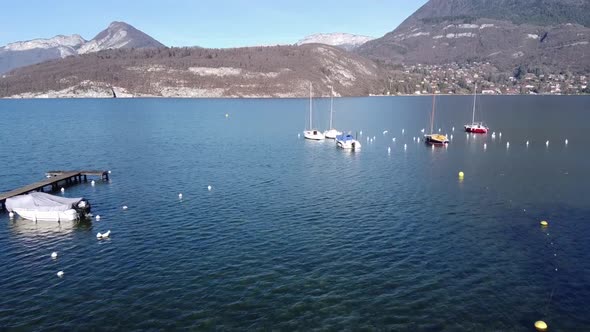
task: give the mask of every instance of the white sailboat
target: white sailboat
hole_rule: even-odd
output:
[[[333,86],[331,89],[331,98],[330,117],[330,123],[329,127],[330,129],[324,132],[325,138],[330,139],[336,139],[337,136],[342,135],[342,132],[339,131],[333,128],[333,95],[334,97]]]
[[[320,131],[316,129],[313,129],[312,117],[313,111],[312,113],[313,108],[312,101],[312,85],[310,81],[310,96],[309,103],[310,101],[309,110],[309,130],[304,130],[304,135],[305,139],[316,140],[323,140],[325,139],[325,135]]]

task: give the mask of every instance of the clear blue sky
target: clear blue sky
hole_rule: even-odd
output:
[[[324,32],[342,32],[379,37],[392,30],[427,1],[425,0],[301,0],[297,1],[275,0],[114,0],[4,0],[0,14],[0,46],[16,41],[51,37],[58,34],[79,34],[86,39],[91,39],[113,21],[124,21],[145,32],[168,46],[234,47],[256,45],[291,44],[309,34]]]

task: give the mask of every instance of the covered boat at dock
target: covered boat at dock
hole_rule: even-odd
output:
[[[40,192],[33,192],[29,194],[16,196],[7,199],[5,204],[6,208],[10,212],[14,212],[23,218],[36,221],[71,221],[86,217],[90,212],[91,207],[88,201],[83,198],[69,198],[56,196]]]

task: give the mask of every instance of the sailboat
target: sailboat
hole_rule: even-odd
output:
[[[309,130],[304,130],[304,135],[305,139],[316,140],[324,140],[325,138],[324,134],[318,130],[317,129],[313,129],[312,118],[313,111],[312,98],[312,85],[310,81],[310,87],[309,85],[310,90],[309,109]]]
[[[445,145],[449,143],[449,141],[446,135],[438,134],[434,133],[433,128],[434,123],[435,107],[435,95],[433,95],[433,104],[431,116],[431,119],[430,134],[424,135],[425,142],[426,144],[437,145]]]
[[[331,91],[331,96],[330,117],[330,123],[329,127],[330,129],[324,132],[325,138],[330,139],[336,139],[337,136],[342,135],[342,132],[339,131],[333,128],[333,98],[334,92],[332,86]]]
[[[476,99],[477,93],[477,84],[475,84],[474,99],[472,115],[472,123],[470,124],[466,124],[464,127],[466,132],[475,133],[480,133],[484,134],[488,132],[489,128],[488,128],[481,122],[475,122]]]

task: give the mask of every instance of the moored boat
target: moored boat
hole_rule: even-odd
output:
[[[338,135],[336,138],[336,143],[337,147],[344,149],[355,150],[357,150],[361,148],[361,143],[357,140],[352,136],[352,135],[349,134],[345,135]]]
[[[465,131],[471,133],[479,133],[484,134],[488,132],[489,128],[484,125],[483,122],[475,122],[476,101],[477,91],[477,84],[475,85],[474,96],[474,100],[472,114],[472,120],[471,124],[467,124],[465,125],[464,126]]]
[[[83,198],[68,198],[56,196],[40,192],[33,192],[29,194],[16,196],[7,199],[5,204],[6,208],[9,212],[13,211],[23,218],[36,221],[73,221],[87,216],[90,212],[91,207],[88,201]]]
[[[424,135],[424,140],[426,144],[433,145],[445,145],[449,143],[449,141],[446,135],[435,133],[433,131],[434,124],[435,106],[435,95],[433,95],[433,105],[432,109],[431,118],[430,134],[428,134]]]
[[[325,139],[325,135],[320,131],[316,129],[313,129],[312,114],[313,114],[312,109],[313,111],[312,98],[312,84],[310,83],[310,95],[309,104],[310,102],[309,109],[309,130],[304,130],[304,135],[305,139],[316,140],[323,140]]]

